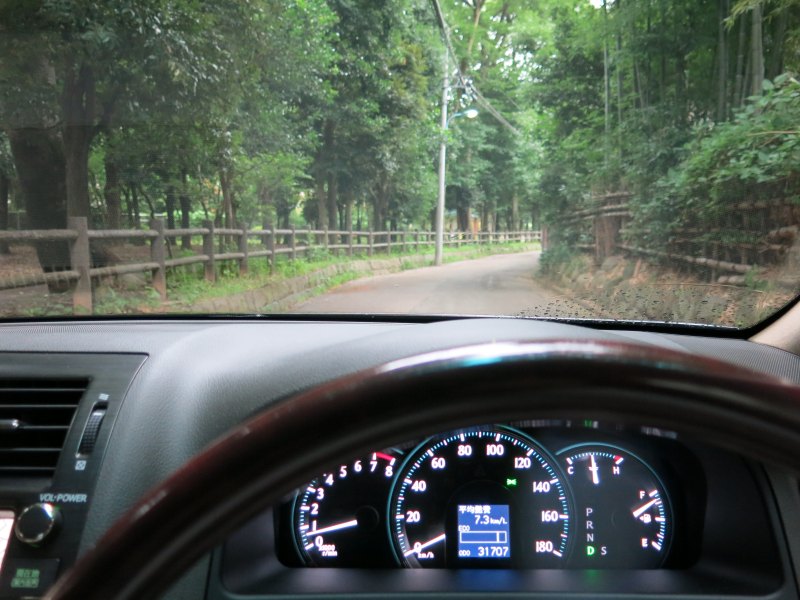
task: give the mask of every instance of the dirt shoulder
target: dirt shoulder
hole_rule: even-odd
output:
[[[657,264],[633,257],[612,256],[596,266],[588,255],[578,255],[556,269],[557,273],[548,273],[544,280],[553,288],[579,304],[596,318],[656,321],[675,323],[698,323],[742,328],[753,325],[790,301],[796,292],[770,283],[778,278],[754,279],[743,285],[710,283],[699,273]]]

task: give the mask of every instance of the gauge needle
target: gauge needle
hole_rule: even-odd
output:
[[[595,460],[594,454],[590,454],[591,464],[589,469],[592,474],[592,480],[593,484],[597,485],[600,483],[598,475],[599,470]]]
[[[424,549],[437,543],[444,540],[447,537],[444,533],[426,542],[419,545],[415,545],[413,549],[404,553],[404,556],[409,556],[415,553],[418,553]]]
[[[655,499],[651,500],[639,508],[633,511],[634,518],[638,518],[648,509],[659,501],[659,499]]]
[[[349,521],[340,523],[319,529],[313,529],[307,533],[310,535],[317,535],[330,532],[348,528],[354,527],[358,525],[357,518]]]

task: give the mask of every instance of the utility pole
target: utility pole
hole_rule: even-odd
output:
[[[448,116],[448,99],[450,86],[449,61],[447,50],[445,47],[443,65],[443,88],[441,109],[439,163],[438,183],[439,184],[435,223],[435,259],[434,264],[438,266],[442,265],[444,228],[444,220],[446,185],[445,175],[446,165],[446,140]]]

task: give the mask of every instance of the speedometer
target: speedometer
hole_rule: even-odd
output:
[[[401,469],[392,492],[388,517],[395,553],[402,564],[412,567],[557,567],[562,565],[569,550],[570,522],[570,502],[557,463],[547,452],[521,433],[506,428],[482,427],[434,437],[421,444],[409,457]]]

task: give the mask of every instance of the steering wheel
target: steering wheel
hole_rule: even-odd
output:
[[[208,447],[138,501],[47,593],[48,600],[98,600],[156,597],[185,570],[239,526],[326,467],[372,449],[457,427],[530,418],[594,418],[664,427],[797,471],[800,448],[800,391],[788,383],[715,360],[653,347],[594,341],[555,341],[547,342],[489,344],[455,349],[404,359],[333,381],[269,406]],[[314,444],[308,444],[309,432],[313,432]]]

